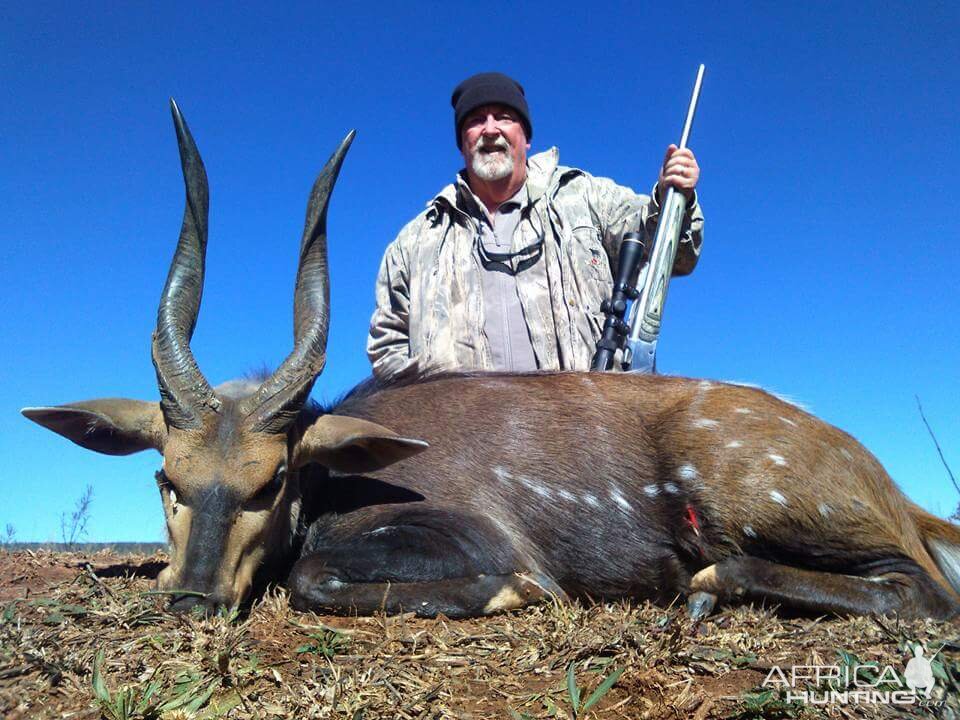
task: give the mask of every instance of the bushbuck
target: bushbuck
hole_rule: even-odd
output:
[[[947,619],[960,611],[960,530],[909,502],[870,453],[847,434],[758,389],[696,379],[616,373],[446,374],[381,385],[368,380],[330,408],[316,407],[307,397],[325,362],[329,301],[326,228],[327,203],[353,133],[335,151],[313,187],[301,244],[294,303],[294,350],[270,376],[211,387],[195,362],[189,345],[200,304],[207,233],[207,174],[187,126],[174,103],[172,107],[186,186],[186,206],[181,233],[160,303],[151,350],[159,387],[160,403],[113,398],[22,410],[28,418],[95,452],[120,455],[152,448],[164,455],[157,481],[169,532],[171,562],[158,579],[159,587],[173,591],[172,608],[235,606],[249,595],[256,576],[280,572],[287,577],[293,607],[338,612],[413,611],[420,615],[477,616],[551,597],[634,598],[670,602],[682,595],[694,616],[708,613],[716,601],[761,601],[808,613],[891,613]],[[631,416],[627,429],[611,430],[610,416]]]

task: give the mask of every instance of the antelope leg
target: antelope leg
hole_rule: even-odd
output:
[[[450,617],[473,617],[516,608],[562,592],[552,580],[529,566],[529,561],[513,551],[508,540],[482,518],[436,510],[405,510],[392,517],[381,517],[375,529],[336,536],[328,534],[312,542],[306,555],[297,562],[290,574],[291,604],[294,608],[358,614],[412,612],[428,618],[442,613]]]
[[[478,576],[419,582],[344,582],[325,570],[311,576],[308,563],[299,567],[299,574],[293,584],[291,604],[295,609],[366,615],[381,611],[390,614],[413,612],[422,617],[434,617],[441,613],[452,618],[476,617],[514,609],[545,599],[548,595],[545,589],[530,576],[519,574]]]
[[[691,579],[691,593],[711,593],[726,601],[763,601],[804,613],[849,615],[882,614],[898,613],[907,616],[926,616],[938,619],[950,618],[960,612],[960,605],[921,568],[911,561],[903,559],[896,562],[896,570],[863,576],[801,569],[747,556],[729,558],[701,570]]]

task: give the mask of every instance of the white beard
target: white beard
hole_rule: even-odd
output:
[[[502,137],[492,145],[503,150],[503,152],[494,154],[487,154],[482,151],[482,147],[492,147],[489,143],[485,145],[481,137],[475,145],[471,164],[471,168],[477,177],[485,181],[496,181],[510,176],[514,168],[514,162],[509,145]]]

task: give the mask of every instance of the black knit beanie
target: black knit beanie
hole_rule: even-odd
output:
[[[528,107],[522,86],[514,80],[503,74],[495,72],[487,72],[474,75],[461,82],[454,90],[451,99],[451,104],[455,111],[455,130],[457,147],[461,149],[461,125],[471,111],[481,106],[491,104],[501,104],[512,108],[517,111],[524,126],[528,142],[532,139],[532,128]]]

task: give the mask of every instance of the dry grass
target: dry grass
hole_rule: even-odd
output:
[[[40,552],[0,553],[0,715],[6,718],[353,718],[617,718],[904,717],[905,712],[882,706],[829,705],[809,710],[757,690],[773,665],[856,662],[853,657],[903,669],[910,642],[919,641],[933,651],[944,646],[937,660],[939,705],[907,708],[911,716],[960,717],[960,644],[943,643],[960,635],[960,624],[867,619],[839,620],[784,619],[762,609],[742,608],[726,611],[701,624],[691,623],[680,610],[643,605],[547,605],[477,621],[419,620],[410,616],[342,618],[290,612],[282,589],[260,599],[246,615],[207,619],[164,612],[164,597],[147,594],[163,559]]]

